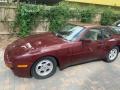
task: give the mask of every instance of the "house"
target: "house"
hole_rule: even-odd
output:
[[[120,7],[120,0],[67,0],[65,1],[74,2],[85,3],[89,4],[93,4],[104,5],[113,6]]]

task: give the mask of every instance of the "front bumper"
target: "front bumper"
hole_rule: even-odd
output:
[[[12,70],[12,72],[17,76],[19,76],[19,77],[31,77],[30,69],[32,68],[29,66],[27,68],[19,68],[19,67],[18,68],[16,62],[15,62],[16,60],[13,60],[14,59],[9,57],[9,54],[8,51],[9,51],[9,48],[7,47],[4,54],[4,61],[6,66]],[[12,59],[12,60],[11,60]]]
[[[14,67],[13,63],[10,61],[7,50],[6,48],[4,55],[4,58],[5,64],[8,68],[13,69]]]
[[[31,75],[30,70],[21,68],[16,68],[12,69],[12,71],[14,74],[15,75],[21,77],[31,77]]]

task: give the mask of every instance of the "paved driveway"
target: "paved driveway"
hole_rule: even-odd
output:
[[[4,65],[3,58],[4,49],[0,49],[0,90],[120,90],[120,54],[119,56],[115,62],[111,63],[106,63],[102,61],[98,61],[84,64],[79,65],[70,67],[61,71],[57,70],[57,73],[53,76],[47,79],[41,80],[37,80],[33,78],[21,78],[13,75],[13,74],[10,69],[9,69]]]

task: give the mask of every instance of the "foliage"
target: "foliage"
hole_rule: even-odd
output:
[[[113,19],[112,18],[114,15],[114,13],[111,8],[106,8],[108,9],[105,9],[101,15],[101,22],[100,20],[101,25],[111,25],[113,23]]]
[[[70,4],[66,3],[60,3],[57,5],[52,6],[38,5],[21,4],[20,4],[17,10],[16,20],[15,21],[14,28],[19,27],[19,31],[18,35],[22,37],[24,37],[30,34],[32,29],[33,29],[33,27],[37,26],[39,22],[43,20],[47,20],[49,23],[49,30],[53,32],[56,32],[60,30],[62,26],[63,27],[66,24],[69,19],[73,19],[76,18],[76,19],[81,21],[82,22],[87,23],[92,22],[93,19],[96,13],[96,11],[94,7],[87,6],[86,8],[82,8],[79,6],[74,7],[70,8],[71,6]],[[108,25],[112,24],[112,22],[118,19],[120,19],[120,18],[119,14],[115,14],[115,16],[113,12],[111,9],[105,9],[101,15],[101,19],[100,23],[103,25]]]
[[[79,7],[74,8],[73,10],[69,10],[71,11],[71,18],[75,18],[79,20],[81,19],[81,8]]]
[[[88,8],[83,8],[85,9],[81,10],[81,22],[86,23],[92,22],[92,20],[95,15],[95,11],[94,7],[86,7]]]
[[[120,20],[120,13],[114,13],[114,15],[112,17],[112,21],[115,22],[119,20]]]
[[[61,27],[65,25],[66,22],[69,18],[70,14],[69,7],[67,6],[62,5],[58,5],[58,6],[53,7],[49,10],[49,14],[47,15],[49,15],[48,19],[50,23],[49,28],[50,31],[55,31],[55,32],[59,30],[60,30]]]
[[[70,17],[70,13],[68,5],[64,4],[60,4],[52,7],[49,7],[45,6],[47,7],[46,9],[44,5],[39,6],[41,5],[33,5],[25,4],[21,4],[18,8],[16,18],[15,27],[17,27],[18,26],[20,30],[18,34],[19,36],[23,37],[29,35],[32,29],[32,27],[36,25],[36,23],[37,25],[39,21],[46,19],[48,20],[49,23],[50,21],[49,30],[52,31],[56,31],[60,30],[60,29],[66,22]]]
[[[18,35],[23,37],[29,35],[32,29],[32,25],[33,26],[36,24],[35,21],[38,17],[42,19],[45,18],[44,14],[45,12],[43,7],[37,6],[31,5],[33,6],[27,5],[20,5],[18,8],[17,12],[15,25],[14,28],[17,26],[18,26],[20,30],[18,34]]]

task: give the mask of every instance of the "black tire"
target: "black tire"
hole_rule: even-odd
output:
[[[119,52],[119,48],[117,47],[113,47],[108,53],[106,56],[106,57],[105,61],[109,63],[115,61],[118,56]],[[110,59],[110,56],[109,56],[112,50],[117,50],[117,52],[116,56],[112,59]]]
[[[34,63],[31,69],[31,74],[34,78],[39,79],[45,79],[50,77],[55,74],[57,67],[57,63],[55,58],[51,57],[44,57]],[[45,60],[47,60],[51,62],[53,66],[52,70],[49,74],[42,76],[38,74],[36,70],[38,63],[40,63],[44,61]]]

